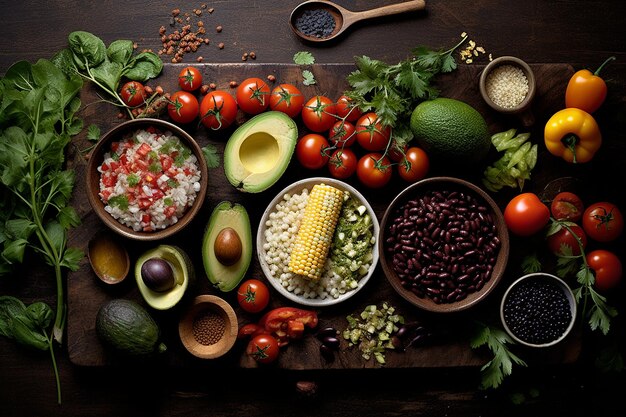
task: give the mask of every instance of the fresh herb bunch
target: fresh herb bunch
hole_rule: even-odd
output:
[[[396,64],[390,65],[379,60],[372,59],[366,56],[356,57],[357,70],[348,75],[347,80],[352,89],[344,93],[351,98],[362,111],[372,111],[376,113],[383,125],[393,127],[394,140],[401,145],[408,143],[413,137],[410,127],[410,117],[416,105],[421,101],[438,97],[439,91],[433,84],[434,79],[437,75],[454,71],[458,66],[452,53],[468,39],[466,35],[458,44],[447,50],[434,51],[424,46],[417,47],[412,52],[413,56]]]

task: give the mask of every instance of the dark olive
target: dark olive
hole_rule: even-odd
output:
[[[320,344],[320,353],[321,355],[326,361],[331,362],[334,360],[334,351],[336,350],[324,344]]]
[[[340,344],[340,340],[336,337],[332,336],[327,336],[322,339],[322,343],[330,348],[335,350],[339,348]]]
[[[151,258],[142,264],[141,269],[141,276],[146,286],[153,291],[164,292],[172,289],[175,285],[175,279],[173,270],[170,264],[162,258]]]
[[[327,327],[317,332],[316,336],[317,336],[318,340],[323,341],[324,338],[329,337],[335,337],[338,335],[338,331],[335,328],[331,327]]]

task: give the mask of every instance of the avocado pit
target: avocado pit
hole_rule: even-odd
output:
[[[215,240],[214,249],[215,256],[220,263],[226,266],[234,265],[241,257],[242,253],[242,242],[237,232],[232,227],[226,227],[220,231]]]
[[[173,270],[170,264],[162,258],[151,258],[142,264],[141,269],[141,276],[145,285],[153,291],[162,292],[168,291],[174,287],[176,283]]]

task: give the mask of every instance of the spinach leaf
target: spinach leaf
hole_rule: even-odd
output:
[[[68,77],[74,75],[78,72],[75,62],[74,64],[73,53],[69,48],[65,48],[54,55],[50,60],[54,65],[58,68]]]
[[[125,67],[131,58],[133,53],[133,42],[129,40],[116,40],[109,45],[107,49],[107,55],[110,61],[117,63]]]
[[[22,301],[12,296],[0,296],[0,335],[4,336],[11,339],[13,338],[12,325],[13,317],[23,313],[26,308]]]
[[[68,39],[70,48],[73,53],[75,63],[79,69],[86,69],[89,67],[95,67],[101,64],[106,58],[106,50],[104,42],[97,36],[91,33],[83,31],[77,31],[70,33]]]
[[[117,91],[118,84],[122,76],[123,69],[121,64],[115,62],[105,61],[98,66],[92,69],[91,73],[95,80],[102,84],[108,88],[113,91]]]
[[[147,81],[149,79],[157,77],[161,73],[163,66],[162,60],[156,55],[150,52],[142,52],[133,59],[129,65],[129,68],[122,74],[127,78],[131,80],[143,82]]]

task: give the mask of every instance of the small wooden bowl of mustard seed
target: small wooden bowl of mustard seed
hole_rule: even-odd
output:
[[[221,357],[231,349],[236,341],[238,329],[238,321],[234,310],[224,299],[211,295],[201,295],[196,297],[183,316],[179,324],[179,336],[186,349],[193,355],[202,359],[213,359]]]
[[[494,110],[503,114],[519,116],[524,126],[529,127],[534,124],[534,117],[530,109],[536,90],[536,82],[534,74],[531,68],[525,61],[513,56],[503,56],[495,59],[488,64],[481,73],[479,84],[481,94],[485,102]]]

